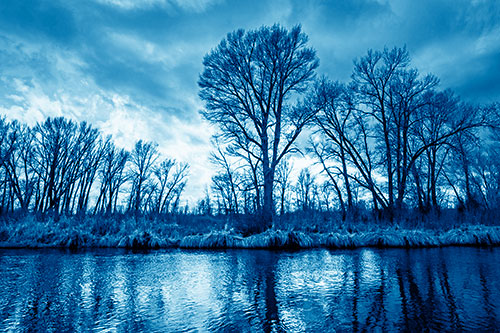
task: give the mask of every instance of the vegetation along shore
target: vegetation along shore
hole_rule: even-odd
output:
[[[230,33],[203,58],[203,69],[198,78],[199,96],[205,107],[199,115],[214,128],[209,167],[213,172],[209,184],[189,202],[184,197],[190,170],[189,161],[178,161],[168,156],[168,148],[151,141],[138,140],[132,148],[121,147],[91,124],[63,117],[47,118],[30,125],[0,117],[0,247],[121,247],[144,248],[174,247],[187,248],[306,248],[315,247],[352,248],[365,246],[404,247],[499,244],[500,170],[500,104],[493,102],[481,105],[464,101],[451,90],[440,88],[438,78],[432,74],[422,74],[413,65],[406,46],[371,50],[355,59],[350,82],[340,82],[316,74],[320,62],[299,25],[290,29],[274,25],[246,31],[242,29]],[[309,161],[309,166],[298,168],[293,165]]]

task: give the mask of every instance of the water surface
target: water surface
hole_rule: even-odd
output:
[[[500,323],[500,248],[487,249],[450,247],[429,249],[389,249],[329,250],[321,249],[293,252],[281,252],[258,250],[199,251],[167,250],[136,253],[123,250],[94,250],[75,253],[57,250],[0,250],[0,331],[85,331],[94,330],[163,332],[216,331],[296,331],[425,330],[453,331],[466,330],[497,330]]]

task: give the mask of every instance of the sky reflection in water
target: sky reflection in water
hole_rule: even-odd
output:
[[[65,331],[84,330],[153,331],[268,331],[383,330],[490,330],[499,327],[500,309],[500,286],[497,279],[500,273],[500,249],[444,248],[440,249],[385,250],[367,249],[348,251],[311,250],[296,252],[279,252],[255,250],[206,251],[186,251],[176,250],[136,253],[117,250],[98,250],[74,253],[54,250],[0,250],[0,330],[32,330]]]

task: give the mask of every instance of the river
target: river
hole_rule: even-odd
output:
[[[148,332],[231,331],[357,331],[366,330],[399,331],[403,330],[422,331],[498,330],[500,326],[500,248],[449,247],[425,249],[375,249],[337,250],[317,249],[292,252],[259,250],[228,250],[212,251],[160,250],[145,252],[100,249],[75,252],[64,250],[0,250],[0,331],[144,331]]]

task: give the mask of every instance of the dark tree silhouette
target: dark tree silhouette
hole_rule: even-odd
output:
[[[405,48],[394,48],[381,51],[368,50],[367,55],[356,61],[350,86],[323,79],[317,84],[314,101],[315,107],[320,109],[315,119],[322,141],[314,144],[312,149],[337,191],[343,212],[343,193],[346,193],[348,207],[353,207],[351,180],[372,193],[374,209],[383,208],[391,218],[395,211],[400,211],[408,194],[408,185],[413,179],[420,207],[424,206],[424,194],[437,206],[437,177],[441,174],[444,148],[455,137],[472,129],[484,125],[484,116],[460,103],[447,93],[440,93],[433,90],[439,81],[432,75],[421,76],[416,69],[410,68],[410,58]],[[424,177],[428,182],[428,190],[423,194]],[[345,191],[340,192],[340,183],[344,183]],[[427,165],[428,172],[422,173],[423,165]],[[429,199],[425,199],[429,207]]]
[[[37,203],[38,211],[43,212],[48,211],[58,214],[60,213],[61,203],[68,195],[69,189],[77,179],[73,174],[79,170],[77,164],[80,160],[78,142],[76,136],[78,125],[74,122],[60,117],[58,118],[48,118],[45,122],[37,124],[34,129],[35,141],[35,170],[42,185],[38,187],[40,191],[37,196]]]
[[[126,164],[129,159],[130,153],[122,149],[117,149],[110,139],[112,138],[108,137],[105,144],[103,160],[100,170],[101,183],[98,197],[94,211],[94,214],[98,212],[103,213],[110,214],[116,211],[119,192],[121,187],[128,179],[124,172]]]
[[[280,207],[280,215],[284,215],[287,210],[287,206],[289,203],[289,198],[287,198],[287,193],[290,187],[290,175],[293,167],[288,159],[284,159],[282,163],[280,163],[276,171],[277,173],[277,182],[279,185],[278,191],[279,195]]]
[[[232,144],[235,149],[244,151],[261,162],[263,177],[263,200],[261,229],[272,224],[274,209],[273,195],[275,171],[278,164],[286,154],[294,150],[294,143],[304,127],[314,115],[314,109],[302,107],[296,100],[306,89],[308,84],[314,76],[318,63],[314,49],[306,47],[307,37],[298,25],[289,31],[278,25],[249,31],[238,30],[227,35],[215,49],[205,56],[203,63],[204,70],[199,79],[200,95],[206,106],[206,111],[202,113],[206,119],[219,127],[221,137]]]
[[[299,210],[306,211],[310,210],[315,208],[315,202],[314,198],[316,190],[316,180],[314,176],[310,172],[309,168],[303,168],[298,177],[296,187],[295,185],[295,190],[297,194],[297,206]]]
[[[154,200],[153,211],[157,213],[170,213],[171,206],[175,206],[175,204],[183,190],[186,184],[186,179],[188,175],[189,167],[188,163],[178,163],[176,160],[167,158],[160,163],[153,171],[154,176],[156,183],[156,190],[154,194]]]
[[[131,155],[132,166],[130,172],[130,176],[133,182],[129,200],[129,210],[136,212],[139,212],[142,206],[145,185],[152,173],[154,163],[158,157],[157,144],[153,142],[144,142],[140,139],[135,145],[135,147]]]
[[[218,167],[219,171],[212,178],[212,188],[217,195],[220,201],[219,204],[220,208],[224,207],[224,214],[239,214],[239,193],[240,187],[239,185],[241,176],[239,172],[231,167],[231,162],[226,158],[227,153],[223,151],[217,140],[215,140],[216,152],[212,152],[210,158],[212,163]]]
[[[394,200],[394,182],[393,145],[391,139],[391,113],[388,108],[388,104],[391,88],[391,84],[395,79],[399,72],[406,69],[410,61],[408,53],[405,49],[395,48],[391,50],[386,49],[382,52],[378,51],[369,50],[367,55],[356,61],[353,74],[353,78],[361,102],[366,105],[367,111],[367,115],[371,116],[377,123],[379,130],[383,155],[385,162],[386,170],[389,206],[392,207]]]

